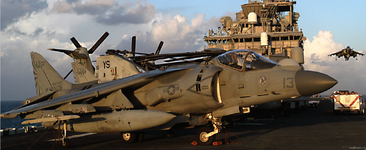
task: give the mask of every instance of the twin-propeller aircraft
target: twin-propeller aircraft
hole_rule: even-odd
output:
[[[165,54],[157,54],[141,57],[136,56],[122,57],[115,55],[102,56],[98,59],[94,70],[88,54],[92,53],[107,36],[104,36],[88,51],[73,38],[73,42],[77,48],[73,51],[51,49],[66,53],[76,61],[72,63],[76,84],[70,83],[60,76],[46,60],[39,53],[31,52],[32,63],[37,90],[37,96],[25,100],[24,105],[13,110],[1,114],[1,118],[14,118],[18,116],[27,120],[21,124],[41,123],[45,126],[52,127],[59,123],[63,123],[63,145],[68,147],[69,141],[65,131],[102,133],[113,132],[121,132],[124,140],[130,142],[134,142],[142,138],[143,131],[152,130],[168,130],[178,124],[188,124],[192,126],[203,126],[197,133],[198,143],[208,145],[212,143],[222,127],[222,117],[249,112],[249,106],[303,96],[308,96],[322,92],[334,86],[338,82],[327,75],[318,72],[306,71],[293,60],[288,59],[278,64],[248,49],[235,50],[224,52],[216,50],[190,53],[182,53],[180,58],[185,57],[189,63],[173,63],[140,73],[139,69],[159,66],[153,63],[137,69],[138,62],[148,63],[142,59],[147,57],[152,60]],[[189,61],[194,57],[199,57],[198,61]],[[177,53],[166,56],[177,56]],[[113,79],[108,79],[107,76],[113,76]],[[104,64],[108,62],[108,67]]]

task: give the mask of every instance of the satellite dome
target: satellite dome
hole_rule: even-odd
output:
[[[268,44],[268,34],[266,32],[262,32],[261,35],[261,46],[267,46]]]
[[[255,24],[257,24],[257,14],[254,12],[250,12],[248,15],[248,23]]]

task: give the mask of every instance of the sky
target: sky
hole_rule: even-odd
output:
[[[96,60],[97,56],[104,54],[105,50],[110,49],[129,50],[131,46],[131,39],[132,35],[137,35],[137,51],[150,53],[155,51],[160,41],[165,41],[161,53],[180,52],[190,52],[204,49],[203,36],[209,28],[217,28],[220,24],[219,19],[223,16],[235,17],[235,13],[241,11],[241,5],[247,3],[247,0],[202,0],[198,1],[190,0],[180,1],[162,0],[30,0],[1,0],[1,54],[1,100],[22,100],[36,95],[35,85],[30,56],[30,52],[37,52],[43,55],[63,77],[70,71],[72,59],[62,53],[46,50],[50,48],[61,48],[71,50],[75,49],[69,38],[75,37],[83,47],[90,48],[97,41],[104,32],[108,31],[110,35],[91,56],[92,60]],[[347,89],[366,94],[366,57],[357,57],[357,60],[352,58],[348,61],[326,56],[329,54],[340,50],[346,46],[350,46],[359,52],[366,53],[366,48],[363,36],[366,32],[366,18],[363,16],[366,12],[364,8],[366,1],[362,0],[335,1],[331,0],[297,0],[294,11],[300,13],[298,24],[307,39],[304,43],[305,63],[305,69],[324,73],[338,80],[338,84],[322,94],[331,94],[334,90]],[[72,82],[72,75],[67,79]]]

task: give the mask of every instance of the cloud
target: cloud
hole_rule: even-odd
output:
[[[10,25],[22,19],[28,18],[33,14],[37,13],[47,8],[49,6],[48,5],[47,1],[43,0],[5,0],[1,1],[1,32],[5,29]]]
[[[37,37],[43,34],[47,36],[47,37],[55,35],[56,33],[55,31],[51,31],[47,30],[47,31],[42,27],[36,27],[33,32],[29,33],[28,33],[21,31],[19,27],[12,27],[7,29],[6,29],[5,33],[9,35],[14,35],[21,36],[21,35],[25,36],[34,37],[32,38]]]
[[[61,42],[56,39],[52,39],[48,38],[46,34],[40,34],[43,33],[48,33],[41,28],[38,28],[35,30],[30,35],[26,34],[20,34],[13,32],[2,32],[1,39],[1,93],[1,100],[22,100],[28,97],[34,96],[36,95],[33,76],[33,72],[29,53],[33,51],[37,52],[43,55],[58,72],[63,76],[69,71],[71,67],[70,62],[72,62],[72,59],[65,55],[60,53],[52,52],[46,49],[54,46],[59,47],[73,48],[72,42]]]
[[[345,47],[344,46],[343,44],[339,44],[334,42],[334,35],[330,32],[332,31],[319,31],[317,35],[313,37],[313,41],[306,40],[304,43],[305,55],[305,61],[306,59],[305,65],[309,67],[326,68],[330,66],[333,59],[328,57],[329,54],[340,50]],[[314,68],[310,68],[308,69],[312,69]],[[308,65],[311,64],[313,65]]]
[[[338,43],[334,42],[334,35],[329,31],[319,31],[317,35],[313,37],[313,41],[307,40],[304,43],[305,62],[304,66],[306,70],[310,70],[317,71],[327,74],[337,80],[338,84],[334,87],[326,92],[324,93],[330,94],[334,91],[341,89],[347,89],[361,93],[366,94],[366,70],[363,69],[366,62],[366,58],[361,56],[357,56],[357,60],[351,57],[349,61],[345,61],[343,57],[336,60],[336,56],[328,57],[329,54],[336,52],[344,48],[345,45]]]
[[[146,0],[141,0],[133,2],[124,1],[122,5],[120,1],[109,0],[105,1],[91,0],[87,1],[75,0],[55,0],[49,2],[50,7],[46,9],[47,5],[43,8],[25,12],[23,16],[13,22],[6,29],[1,31],[1,81],[1,99],[10,100],[21,100],[36,95],[29,52],[33,51],[42,54],[59,73],[62,77],[70,71],[72,59],[63,54],[47,50],[49,48],[59,48],[72,50],[76,47],[70,42],[70,37],[75,36],[82,46],[90,48],[106,30],[111,34],[106,40],[91,57],[94,61],[99,54],[104,54],[105,50],[112,48],[130,50],[131,38],[132,35],[137,35],[137,51],[153,53],[162,39],[165,42],[161,53],[194,51],[203,49],[203,36],[208,28],[218,27],[220,23],[216,17],[212,17],[209,21],[204,20],[204,15],[199,15],[193,19],[187,20],[184,16],[167,17],[160,12],[156,13],[154,5],[147,3]],[[11,8],[22,12],[24,10],[14,9],[21,5],[17,0]],[[105,23],[95,23],[98,18]],[[12,4],[11,2],[7,1],[2,3],[3,8],[5,3]],[[110,26],[123,23],[123,27],[119,26]],[[21,94],[13,92],[15,91],[23,91]],[[30,1],[35,3],[37,2],[41,3],[44,1]],[[74,78],[68,78],[71,82]]]
[[[214,17],[211,18],[207,21],[204,20],[205,14],[200,14],[196,18],[192,18],[190,22],[183,16],[177,15],[172,18],[167,18],[153,23],[151,31],[145,33],[141,33],[141,32],[137,34],[137,51],[150,53],[154,53],[160,41],[164,41],[164,45],[162,49],[161,53],[182,52],[190,52],[199,50],[203,50],[204,41],[203,40],[203,36],[208,28],[216,27],[220,25],[218,18]],[[125,49],[129,50],[130,48],[131,38],[124,38],[115,48],[123,50]]]
[[[43,28],[39,27],[37,27],[33,33],[30,35],[33,37],[39,36],[44,30]]]
[[[147,3],[140,3],[133,6],[135,7],[130,8],[126,8],[126,6],[121,6],[117,9],[112,10],[105,14],[99,15],[95,18],[98,23],[102,23],[108,25],[115,25],[123,23],[140,24],[147,23],[151,21],[154,17],[156,12],[154,5]]]
[[[51,10],[51,12],[62,13],[75,13],[79,15],[86,14],[92,15],[96,15],[100,13],[105,13],[107,10],[112,8],[116,3],[114,0],[95,0],[85,1],[85,2],[81,0],[72,0],[64,1],[58,0],[58,1],[54,3],[53,7]]]
[[[27,89],[28,90],[19,90],[19,86],[33,87],[34,86],[32,70],[32,66],[30,64],[30,58],[27,51],[27,45],[21,37],[13,37],[6,39],[2,37],[1,56],[1,93],[2,91],[1,98],[3,100],[20,100],[26,98],[24,97],[20,96],[24,94],[29,96],[30,95],[34,95],[35,91]],[[11,98],[4,96],[11,93],[17,93],[17,94],[13,94]],[[21,92],[23,94],[17,92]]]
[[[54,3],[53,7],[50,12],[57,13],[74,13],[80,15],[89,15],[93,16],[94,20],[99,23],[106,25],[132,24],[142,24],[150,22],[154,18],[156,11],[155,6],[151,4],[146,2],[146,0],[140,0],[136,2],[131,3],[127,2],[119,5],[118,1],[112,0],[91,0],[85,2],[81,0],[71,0],[63,1],[59,0]]]

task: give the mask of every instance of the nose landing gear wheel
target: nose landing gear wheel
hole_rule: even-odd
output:
[[[213,131],[213,128],[211,127],[203,127],[199,129],[197,134],[196,136],[198,143],[198,144],[203,145],[212,145],[215,139],[215,136],[207,137],[205,136],[209,133]]]

